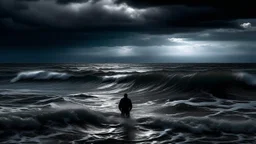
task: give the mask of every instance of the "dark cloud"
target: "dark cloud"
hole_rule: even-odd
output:
[[[172,0],[168,1],[156,0],[50,0],[0,0],[0,54],[5,55],[0,57],[0,61],[13,61],[23,59],[27,62],[35,60],[51,62],[52,61],[67,58],[74,62],[84,60],[94,62],[132,62],[136,61],[145,62],[150,62],[146,59],[150,58],[151,62],[194,62],[227,61],[231,62],[237,60],[236,55],[243,61],[256,61],[256,59],[250,57],[254,56],[256,28],[256,15],[253,1],[242,0],[234,1],[230,3],[214,0],[203,1],[199,0]]]
[[[18,2],[32,2],[39,1],[41,0],[18,0]]]
[[[4,8],[9,17],[15,22],[25,24],[29,27],[31,24],[34,28],[36,24],[38,29],[49,30],[68,30],[89,31],[98,30],[125,31],[153,33],[168,33],[172,31],[178,32],[178,30],[185,31],[192,31],[188,29],[195,29],[222,28],[240,28],[239,24],[235,23],[233,20],[247,18],[255,18],[254,8],[251,6],[249,1],[237,1],[228,6],[224,3],[219,1],[199,1],[177,0],[166,2],[161,1],[131,0],[119,0],[115,1],[107,0],[96,0],[92,1],[86,0],[49,0],[45,1],[33,0],[2,0],[0,3],[0,8]],[[2,17],[6,17],[6,14],[0,14],[0,22]]]
[[[115,2],[119,4],[122,3],[126,3],[134,7],[138,7],[142,8],[149,7],[166,6],[167,5],[179,5],[192,6],[190,7],[197,6],[195,7],[201,6],[205,6],[219,8],[226,8],[228,9],[233,7],[237,7],[244,8],[244,7],[249,8],[253,8],[253,5],[251,5],[255,2],[248,0],[237,0],[232,2],[232,4],[230,3],[226,3],[222,1],[218,0],[192,0],[194,1],[188,0],[172,0],[168,1],[152,0],[116,0]]]
[[[195,8],[197,12],[198,11],[203,8],[208,8],[208,11],[201,11],[199,15],[199,13],[191,13],[194,14],[194,18],[196,17],[200,20],[229,20],[236,19],[251,18],[255,18],[255,13],[254,2],[249,0],[237,0],[232,2],[232,3],[220,1],[221,0],[197,0],[193,1],[189,0],[172,0],[168,1],[152,0],[118,0],[115,2],[119,4],[122,3],[126,3],[131,6],[139,8],[158,7],[168,7],[177,5],[180,6],[184,6],[188,9],[189,8]],[[179,14],[183,15],[185,14],[181,13]]]
[[[91,1],[92,3],[96,3],[101,0],[56,0],[56,3],[60,4],[64,4],[77,3],[85,3],[89,1]]]
[[[57,0],[55,1],[59,4],[63,4],[76,3],[81,3],[90,1],[88,0]]]

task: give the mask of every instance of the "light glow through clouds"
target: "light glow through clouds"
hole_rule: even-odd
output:
[[[252,27],[251,23],[247,22],[248,23],[243,23],[240,25],[242,28],[247,29]]]
[[[103,4],[103,9],[104,7],[107,11],[114,12],[122,12],[128,15],[130,18],[135,19],[140,18],[141,14],[147,10],[141,9],[142,10],[131,8],[133,7],[130,7],[125,3],[119,5],[115,5],[111,3],[110,4],[104,5]]]
[[[248,54],[243,51],[244,50],[238,49],[236,49],[240,46],[238,43],[228,42],[224,42],[200,41],[194,42],[196,41],[191,41],[185,43],[181,45],[172,45],[150,46],[128,46],[104,47],[100,47],[92,48],[92,52],[81,49],[72,54],[76,55],[89,56],[93,55],[102,56],[121,57],[142,56],[157,56],[155,57],[162,56],[167,56],[173,57],[171,56],[180,57],[200,57],[214,56],[219,57],[217,56],[239,55]],[[94,50],[99,52],[95,53],[94,54]],[[100,50],[100,48],[101,52],[97,51]]]
[[[82,9],[84,7],[89,5],[89,2],[85,3],[72,3],[67,6],[68,7],[72,10],[76,12],[79,12],[81,8]]]
[[[168,38],[169,41],[179,43],[184,43],[184,39],[180,38]]]
[[[118,54],[121,56],[133,56],[134,55],[132,47],[126,46],[122,46],[124,47],[120,47],[118,50]]]
[[[100,9],[104,10],[109,13],[114,13],[123,14],[129,17],[129,18],[139,20],[137,19],[142,19],[141,15],[147,12],[147,9],[141,9],[133,8],[129,6],[125,3],[117,4],[115,4],[113,0],[103,0],[99,1],[96,3],[91,0],[85,3],[71,3],[68,5],[66,6],[75,12],[78,12],[82,10],[91,9],[95,8],[96,9]]]
[[[169,38],[167,39],[171,42],[177,43],[180,45],[171,45],[167,48],[169,52],[169,55],[184,56],[188,57],[191,56],[202,56],[213,55],[217,56],[223,55],[227,55],[234,54],[232,55],[240,54],[244,54],[243,51],[239,51],[235,49],[238,47],[238,43],[234,42],[225,41],[219,42],[221,41],[194,41],[183,38]]]

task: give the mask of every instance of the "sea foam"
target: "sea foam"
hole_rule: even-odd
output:
[[[21,72],[14,78],[10,81],[12,82],[16,82],[22,80],[34,79],[35,80],[42,80],[57,79],[64,80],[69,78],[70,76],[69,74],[65,73],[54,72],[42,70],[36,70],[38,71],[33,71]]]

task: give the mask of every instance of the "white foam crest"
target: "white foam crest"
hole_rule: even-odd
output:
[[[96,88],[100,90],[110,88],[116,84],[117,83],[109,83],[111,84],[104,85],[100,87]]]
[[[10,81],[12,82],[16,82],[23,79],[29,79],[42,80],[55,79],[59,79],[64,80],[69,78],[70,76],[69,74],[65,73],[53,72],[42,70],[34,70],[36,71],[31,71],[21,72],[14,78]]]
[[[236,79],[242,80],[248,84],[249,85],[256,85],[256,76],[255,75],[243,72],[238,72],[240,73],[236,73],[235,76],[238,78]]]
[[[130,75],[122,74],[117,74],[119,75],[106,76],[103,77],[104,80],[109,79],[115,79],[124,78]]]

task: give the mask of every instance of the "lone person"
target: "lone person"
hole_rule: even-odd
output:
[[[124,94],[124,97],[120,100],[119,105],[119,110],[121,111],[121,115],[124,117],[128,117],[129,119],[130,115],[130,111],[132,110],[132,103],[130,99],[129,99],[127,94]]]

